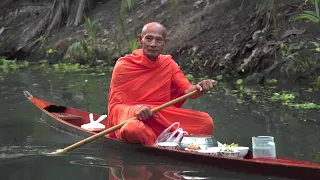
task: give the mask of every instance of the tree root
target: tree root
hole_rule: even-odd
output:
[[[54,0],[54,1],[50,9],[44,18],[27,34],[23,45],[26,50],[30,48],[39,42],[39,36],[41,35],[45,37],[49,35],[54,28],[60,28],[66,21],[66,26],[79,25],[83,20],[83,16],[85,12],[91,5],[91,0]]]

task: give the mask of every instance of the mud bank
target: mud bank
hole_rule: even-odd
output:
[[[311,42],[320,42],[320,26],[303,20],[294,22],[294,17],[298,14],[307,9],[313,10],[313,5],[303,5],[303,2],[291,3],[283,3],[277,6],[277,19],[272,16],[272,10],[264,11],[259,17],[257,14],[256,1],[230,0],[192,0],[174,1],[179,3],[174,5],[167,0],[156,1],[152,0],[137,1],[138,3],[126,12],[124,24],[120,23],[121,0],[102,0],[95,4],[86,15],[93,21],[97,21],[102,26],[96,38],[101,50],[106,53],[97,57],[97,61],[111,66],[117,58],[129,52],[131,45],[128,39],[135,38],[145,23],[152,21],[158,21],[166,26],[170,40],[166,53],[172,54],[175,59],[186,73],[205,75],[215,78],[218,74],[229,77],[245,78],[245,83],[250,84],[264,83],[265,79],[274,78],[297,84],[305,79],[311,82],[318,76],[319,64],[319,52],[311,50],[316,46]],[[67,27],[63,25],[59,28],[55,28],[45,39],[45,47],[38,37],[32,39],[28,38],[33,29],[51,8],[51,2],[31,3],[27,4],[17,1],[17,3],[10,6],[2,5],[0,16],[0,55],[8,59],[22,59],[30,61],[37,61],[50,58],[54,61],[65,59],[68,55],[68,49],[73,41],[86,38],[85,24]],[[48,57],[48,50],[55,51],[54,57]],[[124,36],[124,31],[129,36]]]

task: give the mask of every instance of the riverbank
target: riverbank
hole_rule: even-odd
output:
[[[104,0],[95,5],[86,15],[88,19],[78,26],[56,28],[47,36],[38,36],[34,39],[29,39],[36,26],[51,8],[51,2],[34,3],[29,5],[18,4],[6,9],[7,14],[1,14],[0,33],[0,55],[8,59],[26,60],[28,62],[40,62],[44,60],[54,64],[59,63],[77,63],[94,67],[101,66],[112,66],[118,58],[138,47],[135,38],[144,23],[152,21],[159,21],[167,27],[170,40],[166,53],[171,54],[189,77],[193,76],[214,78],[233,79],[233,80],[242,79],[242,83],[248,85],[263,85],[275,80],[283,86],[289,89],[298,86],[315,91],[319,89],[319,68],[320,60],[319,56],[320,28],[318,24],[301,20],[294,21],[298,14],[305,10],[315,11],[314,5],[310,4],[304,5],[302,1],[287,3],[287,1],[280,1],[276,4],[257,4],[257,1],[228,0],[168,1],[139,1],[131,6],[123,5],[119,0]]]

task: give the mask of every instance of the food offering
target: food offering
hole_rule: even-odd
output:
[[[220,147],[239,147],[239,145],[235,143],[230,143],[232,144],[227,145],[229,144],[222,144],[218,146]]]
[[[189,144],[187,148],[185,148],[185,150],[193,152],[197,152],[202,149],[200,147],[198,144],[192,143],[193,144]]]
[[[230,143],[232,144],[222,144],[219,146],[220,150],[220,154],[223,156],[225,156],[235,158],[242,158],[247,155],[248,151],[249,151],[249,147],[241,146],[235,143]]]
[[[246,155],[247,155],[249,149],[248,147],[240,146],[236,143],[226,144],[219,144],[219,146],[217,147],[210,147],[205,149],[201,149],[200,146],[194,143],[190,143],[187,148],[185,148],[186,151],[195,152],[208,155],[221,156],[233,158],[242,158]]]

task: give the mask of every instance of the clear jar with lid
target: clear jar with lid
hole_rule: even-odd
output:
[[[276,147],[274,141],[274,137],[270,136],[259,136],[255,137],[252,137],[252,144],[253,154],[253,158],[276,158]]]

